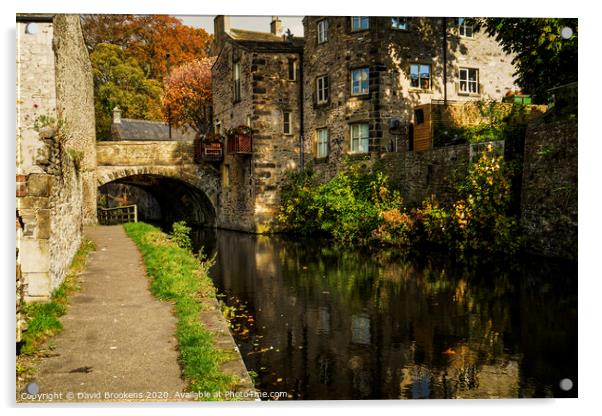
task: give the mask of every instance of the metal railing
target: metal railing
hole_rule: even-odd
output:
[[[102,225],[113,225],[126,223],[131,222],[137,222],[138,219],[137,204],[111,208],[98,208],[97,210],[98,222]]]

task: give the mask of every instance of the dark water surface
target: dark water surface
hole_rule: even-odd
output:
[[[194,243],[218,254],[211,275],[225,303],[235,309],[234,334],[248,369],[257,373],[257,387],[267,392],[287,392],[290,399],[501,398],[534,397],[577,397],[577,264],[535,258],[469,266],[456,264],[446,256],[425,254],[418,260],[403,260],[392,251],[380,250],[371,252],[336,248],[328,242],[277,236],[259,236],[220,230],[195,230]],[[571,378],[575,386],[569,393],[560,389],[559,382],[565,378]]]

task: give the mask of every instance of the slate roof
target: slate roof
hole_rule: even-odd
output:
[[[169,140],[169,129],[168,124],[163,122],[143,120],[122,118],[120,123],[113,123],[111,127],[112,134],[110,140],[119,141],[124,141],[128,140],[135,141],[170,141],[168,140],[180,141],[193,140],[195,137],[195,132],[190,128],[186,130],[182,129],[177,129],[172,127],[172,138]]]
[[[239,29],[230,29],[228,33],[228,40],[246,49],[262,52],[298,52],[302,50],[304,41],[304,37],[293,37],[292,39],[266,32],[258,32]]]
[[[229,29],[229,34],[233,40],[250,41],[265,41],[280,42],[283,40],[282,36],[275,35],[269,32],[261,32],[238,29]]]

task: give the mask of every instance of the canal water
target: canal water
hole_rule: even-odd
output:
[[[577,397],[577,264],[534,258],[511,261],[490,261],[485,264],[459,264],[447,256],[425,253],[414,260],[401,257],[392,250],[365,251],[335,248],[331,242],[278,236],[260,236],[221,230],[195,230],[194,239],[197,248],[204,245],[206,253],[217,253],[216,262],[210,273],[232,316],[233,332],[247,368],[256,374],[256,387],[267,392],[286,392],[289,399],[393,399],[466,398]],[[572,379],[574,387],[569,391],[561,390],[559,383],[564,378]]]

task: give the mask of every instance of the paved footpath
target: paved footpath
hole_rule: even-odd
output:
[[[151,294],[141,255],[134,243],[126,234],[122,226],[99,226],[87,228],[86,236],[96,243],[96,251],[90,254],[86,271],[80,276],[81,290],[73,295],[68,312],[62,319],[64,330],[50,340],[49,356],[41,361],[35,381],[39,386],[39,393],[62,393],[63,400],[86,401],[164,401],[163,392],[167,392],[174,401],[174,392],[182,392],[185,386],[180,376],[175,329],[176,322],[170,303],[160,301]],[[143,397],[124,397],[124,393],[137,393]],[[146,396],[156,391],[160,395]]]

